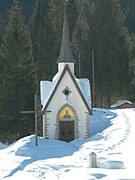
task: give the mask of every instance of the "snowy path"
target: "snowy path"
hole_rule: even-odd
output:
[[[117,110],[117,116],[114,120],[113,118],[113,126],[111,126],[106,130],[103,133],[103,137],[104,135],[103,141],[105,141],[106,141],[106,143],[104,142],[103,145],[105,152],[102,152],[101,158],[102,160],[102,156],[106,158],[103,158],[103,159],[107,159],[115,161],[115,159],[123,162],[125,168],[130,167],[129,165],[130,165],[134,157],[134,153],[135,143],[134,139],[135,133],[135,122],[134,118],[135,114],[134,110],[131,110],[126,109],[122,110]],[[127,159],[128,159],[129,162],[127,166]],[[126,156],[128,158],[125,158],[125,157]],[[125,161],[126,160],[126,163]]]
[[[100,131],[95,136],[89,139],[82,139],[76,140],[70,143],[63,142],[55,140],[45,140],[42,138],[39,139],[39,146],[37,147],[34,146],[34,136],[25,137],[7,148],[0,150],[0,159],[1,163],[0,168],[0,180],[14,180],[22,178],[22,179],[26,178],[30,180],[45,180],[43,179],[52,180],[68,180],[74,177],[78,180],[93,180],[97,179],[108,180],[135,180],[134,164],[135,160],[135,155],[134,157],[135,149],[135,109],[107,110],[100,109],[100,110],[97,109],[94,113],[93,119],[92,120],[95,126],[95,132]],[[89,154],[94,151],[97,155],[98,159],[98,164],[99,168],[89,169]],[[102,133],[101,129],[104,130]]]
[[[125,158],[124,165],[125,163],[125,168],[132,170],[134,170],[135,168],[134,169],[135,155],[135,110],[133,111],[131,111],[127,110],[123,112],[124,118],[125,116],[127,128],[125,138],[124,140],[128,141],[122,146],[123,150],[122,150],[123,152],[124,158],[125,156],[124,160]]]

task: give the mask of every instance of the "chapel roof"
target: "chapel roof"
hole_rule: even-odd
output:
[[[74,63],[75,61],[72,54],[71,45],[69,33],[68,17],[67,16],[67,4],[65,1],[64,6],[64,19],[63,26],[62,39],[60,53],[59,57],[57,61],[57,63],[69,62]]]
[[[69,74],[78,92],[89,112],[90,114],[91,112],[91,102],[90,89],[90,85],[88,79],[85,78],[81,79],[76,79],[71,72],[69,67],[70,66],[66,65],[63,70],[62,74],[61,74],[60,78],[53,82],[43,81],[42,80],[40,84],[41,92],[41,103],[43,106],[42,111],[45,111],[50,103],[55,94],[56,91],[59,85],[60,84],[63,77],[66,72],[66,70]],[[47,87],[48,85],[48,89],[47,91]]]

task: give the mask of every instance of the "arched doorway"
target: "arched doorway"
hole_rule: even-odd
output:
[[[72,108],[67,105],[68,106],[66,106],[60,110],[59,116],[60,130],[60,140],[69,142],[70,141],[74,140],[74,135],[75,137],[74,133],[76,132],[74,132],[75,126],[74,128],[75,124],[75,114],[72,109]]]

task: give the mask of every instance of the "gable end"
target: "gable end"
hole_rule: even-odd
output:
[[[91,110],[82,92],[78,84],[75,79],[75,78],[72,73],[68,65],[66,64],[60,77],[54,89],[47,102],[45,106],[44,107],[43,112],[46,111],[46,110],[52,99],[61,81],[63,77],[66,72],[67,70],[69,74],[77,90],[83,101],[89,112],[90,115],[91,111]]]

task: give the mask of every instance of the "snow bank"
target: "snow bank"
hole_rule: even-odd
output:
[[[88,79],[84,78],[78,79],[76,77],[76,80],[85,98],[89,106],[91,107],[91,96],[90,83]]]
[[[103,109],[95,108],[93,110],[93,114],[95,115],[91,116],[90,121],[90,137],[96,135],[98,133],[104,132],[102,131],[104,130],[111,126],[112,124],[112,119],[114,119],[117,115],[118,114],[113,111],[107,109]]]
[[[5,145],[0,142],[0,150],[6,148],[8,146],[6,145]]]
[[[52,82],[50,81],[41,81],[40,84],[41,99],[41,105],[45,105],[49,98],[51,93],[52,93],[57,82],[57,81]]]
[[[40,180],[46,179],[47,180],[63,180],[70,179],[74,177],[79,180],[108,179],[108,180],[127,179],[135,179],[134,166],[135,159],[134,155],[135,149],[135,143],[134,139],[135,131],[135,110],[133,109],[106,110],[102,109],[95,109],[93,112],[93,118],[91,124],[96,127],[100,126],[103,128],[95,128],[94,136],[88,139],[78,139],[73,141],[69,143],[56,140],[46,140],[38,136],[38,146],[35,146],[35,137],[34,135],[23,138],[12,144],[6,148],[0,150],[0,160],[1,164],[0,169],[0,180],[9,180],[19,179]],[[97,164],[99,168],[89,168],[89,154],[92,152],[96,153],[98,162]],[[103,123],[105,125],[108,121],[110,122],[108,127],[106,128],[100,125]]]
[[[123,169],[124,167],[124,163],[121,161],[107,160],[109,161],[106,161],[102,163],[98,162],[98,166],[99,168],[110,169]]]

